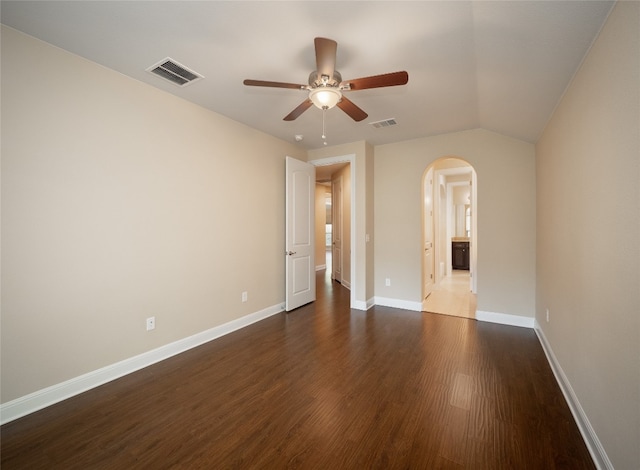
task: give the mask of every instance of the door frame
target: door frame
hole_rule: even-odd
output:
[[[436,159],[424,168],[423,179],[429,169],[435,166],[436,162],[442,159],[455,159],[463,161],[468,165],[471,176],[471,224],[470,247],[470,290],[473,294],[477,294],[477,216],[478,199],[477,194],[477,173],[475,167],[464,158],[456,156],[444,156]],[[447,223],[445,240],[442,241],[439,217],[434,213],[434,242],[436,246],[435,257],[435,273],[436,285],[442,280],[439,267],[442,261],[440,253],[442,245],[452,234],[451,226],[452,222],[450,211],[451,203],[452,205],[450,188],[458,183],[450,182],[445,184],[447,196],[446,208],[440,199],[440,191],[434,191],[434,210],[436,206],[438,212],[443,210],[447,211]],[[449,175],[461,173],[461,167],[449,168],[434,169],[434,179],[440,187],[442,177]],[[451,244],[445,244],[446,254],[444,277],[450,272],[451,254]],[[424,244],[424,229],[423,227],[421,239]],[[424,212],[424,203],[421,203],[421,211]],[[425,276],[423,270],[420,276]],[[422,187],[424,187],[423,180],[421,180]]]
[[[332,174],[331,184],[332,200],[332,210],[331,214],[332,224],[332,256],[331,279],[343,284],[343,276],[342,272],[343,264],[343,254],[342,250],[343,236],[343,207],[344,199],[342,193],[342,175],[335,177],[335,179]],[[339,247],[336,243],[336,239],[339,243]]]
[[[325,166],[342,163],[350,163],[351,177],[350,176],[351,194],[350,200],[351,210],[350,222],[351,220],[350,255],[350,308],[357,308],[356,291],[359,282],[357,275],[358,258],[356,254],[356,237],[354,235],[357,228],[356,224],[357,216],[359,210],[358,206],[355,202],[357,193],[356,188],[356,154],[348,154],[346,155],[310,160],[307,162],[315,166]]]
[[[436,199],[434,195],[436,190],[439,190],[439,186],[435,183],[436,175],[433,165],[429,165],[423,174],[422,181],[422,253],[421,257],[422,261],[422,280],[421,284],[422,292],[422,303],[430,295],[439,280],[436,272],[437,260],[436,254],[438,246],[436,238],[436,230],[438,226],[436,222]],[[427,283],[428,265],[425,254],[428,249],[430,250],[431,268],[430,289],[427,288]],[[427,241],[427,228],[431,229],[431,240]],[[430,201],[430,214],[426,213],[427,205],[427,201]],[[426,193],[429,186],[430,194]],[[428,242],[432,245],[427,247]]]

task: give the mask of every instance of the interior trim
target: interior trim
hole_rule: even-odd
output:
[[[242,328],[276,314],[284,311],[284,304],[278,304],[207,330],[138,355],[40,390],[0,405],[0,423],[4,424],[74,396],[171,357]]]
[[[375,296],[374,300],[376,305],[401,309],[422,312],[422,302],[417,302],[399,299],[380,297]]]
[[[527,317],[516,315],[483,311],[477,310],[476,313],[476,320],[486,322],[495,323],[512,326],[530,328],[534,328],[534,317]]]
[[[598,470],[614,470],[614,467],[607,455],[603,446],[596,434],[569,381],[555,355],[541,328],[539,323],[535,319],[535,330],[555,377],[568,405],[581,434]]]

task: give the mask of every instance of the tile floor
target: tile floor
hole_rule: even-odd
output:
[[[451,276],[446,276],[427,298],[423,303],[423,311],[467,318],[475,318],[476,306],[476,295],[471,293],[470,288],[470,276],[469,271],[459,270],[453,270]]]

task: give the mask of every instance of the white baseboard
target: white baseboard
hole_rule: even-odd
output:
[[[248,315],[147,352],[124,360],[21,397],[0,405],[0,423],[4,424],[116,379],[173,356],[225,335],[283,311],[285,306],[279,304]]]
[[[366,311],[373,307],[375,303],[373,298],[371,298],[366,301],[355,301],[351,306],[352,309],[358,309],[356,310]]]
[[[507,314],[482,311],[477,310],[476,313],[476,320],[486,322],[496,323],[505,325],[529,328],[534,328],[534,317],[524,317],[516,315]]]
[[[476,320],[481,321],[521,327],[532,328],[534,327],[534,318],[530,317],[524,317],[515,315],[489,312],[477,311],[476,314]],[[410,301],[398,299],[379,297],[374,297],[375,305],[377,305],[415,311],[422,311],[423,306],[421,302]]]
[[[315,271],[318,271],[325,270],[327,266],[326,267],[326,263],[325,265],[318,265],[315,267]]]
[[[539,339],[555,377],[560,387],[587,447],[596,466],[600,470],[615,470],[594,430],[571,385],[556,357],[539,324],[535,320],[535,331]]]
[[[409,301],[405,300],[388,298],[380,297],[374,297],[375,305],[377,305],[407,310],[416,311],[422,311],[422,302]]]
[[[360,301],[355,301],[351,304],[351,308],[354,309],[364,311],[368,310],[367,303],[368,302]]]

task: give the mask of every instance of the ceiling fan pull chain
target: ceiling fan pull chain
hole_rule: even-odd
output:
[[[324,106],[323,109],[323,123],[322,138],[324,142],[324,145],[327,145],[326,139],[325,124],[325,118],[328,107]]]

